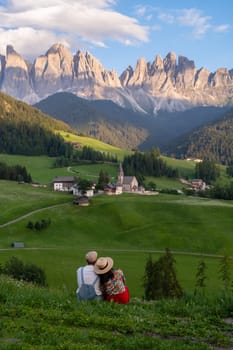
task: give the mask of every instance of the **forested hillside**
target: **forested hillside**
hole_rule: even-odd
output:
[[[122,108],[111,101],[89,101],[78,97],[73,94],[64,92],[52,95],[36,104],[34,105],[45,113],[46,113],[68,124],[73,128],[82,132],[91,137],[93,137],[108,144],[127,149],[138,148],[140,144],[144,142],[148,135],[145,123],[148,118],[145,115],[142,119],[141,114]]]
[[[127,108],[123,108],[108,100],[86,100],[69,93],[62,92],[52,95],[34,105],[45,113],[65,122],[77,130],[106,143],[130,150],[133,149],[148,150],[158,146],[163,153],[165,147],[173,140],[182,135],[193,130],[201,125],[205,125],[210,122],[220,118],[228,108],[204,107],[200,107],[181,112],[176,112],[158,111],[157,115],[153,116],[143,113],[136,112]]]
[[[35,155],[46,155],[53,156],[65,154],[69,152],[70,146],[64,142],[63,138],[56,134],[56,131],[60,130],[67,131],[71,131],[70,127],[64,123],[48,116],[42,113],[37,109],[1,93],[0,96],[0,131],[1,135],[0,140],[0,153]]]
[[[233,165],[233,109],[229,110],[222,119],[218,121],[205,126],[196,130],[192,133],[184,136],[178,139],[177,142],[170,146],[167,152],[168,155],[173,156],[180,158],[196,157],[197,158],[219,162],[226,165]]]

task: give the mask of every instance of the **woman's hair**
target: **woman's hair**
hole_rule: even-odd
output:
[[[113,270],[112,269],[110,270],[104,274],[100,274],[99,277],[100,275],[100,282],[101,284],[105,284],[108,280],[113,278],[114,276]]]

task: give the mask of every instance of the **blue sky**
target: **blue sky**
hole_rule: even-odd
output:
[[[7,43],[13,45],[16,51],[24,57],[32,61],[37,56],[45,53],[50,46],[57,42],[64,43],[73,54],[79,50],[91,52],[107,69],[115,69],[119,74],[130,65],[134,68],[139,57],[143,57],[148,61],[153,61],[156,55],[160,54],[163,58],[171,51],[175,52],[177,56],[182,55],[195,62],[197,68],[204,67],[213,72],[219,67],[233,68],[233,1],[229,0],[140,0],[35,0],[0,0],[0,54],[5,55]]]

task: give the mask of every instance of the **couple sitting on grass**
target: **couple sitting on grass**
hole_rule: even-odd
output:
[[[113,259],[109,257],[102,257],[98,258],[97,253],[98,252],[92,251],[86,254],[85,256],[87,264],[86,266],[78,268],[77,273],[78,290],[76,291],[78,300],[101,300],[112,301],[118,303],[128,303],[130,298],[128,288],[125,284],[125,278],[122,270],[118,269],[113,269]]]

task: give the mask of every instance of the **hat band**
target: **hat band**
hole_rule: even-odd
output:
[[[100,271],[101,270],[104,270],[108,265],[108,260],[106,264],[104,265],[106,266],[101,267],[99,266]]]

